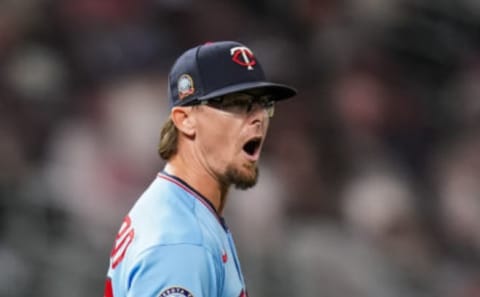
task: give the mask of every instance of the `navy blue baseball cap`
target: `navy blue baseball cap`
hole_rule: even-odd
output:
[[[199,101],[206,100],[232,93],[241,92],[253,92],[258,95],[268,95],[275,101],[286,99],[294,96],[298,92],[293,88],[286,85],[267,81],[260,63],[252,51],[243,44],[233,41],[220,41],[207,43],[192,48],[183,53],[176,61],[171,69],[169,76],[169,96],[171,106],[185,106]]]

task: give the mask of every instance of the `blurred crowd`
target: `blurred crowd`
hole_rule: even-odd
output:
[[[261,161],[259,184],[252,190],[231,193],[225,216],[236,239],[250,296],[469,297],[480,297],[480,98],[480,2],[473,0],[261,0],[236,1],[204,0],[4,0],[0,2],[0,234],[0,296],[70,296],[101,296],[111,247],[122,217],[163,166],[156,152],[160,128],[168,113],[167,73],[177,55],[192,46],[215,40],[238,40],[255,51],[270,79],[294,85],[300,91],[296,99],[278,104]]]

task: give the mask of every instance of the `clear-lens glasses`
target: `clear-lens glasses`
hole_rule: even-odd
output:
[[[201,101],[198,103],[202,105],[207,105],[214,108],[222,110],[227,112],[239,114],[247,114],[254,110],[260,109],[264,109],[267,113],[270,118],[274,115],[275,104],[270,95],[255,96],[251,94],[245,93],[235,93],[207,100]]]

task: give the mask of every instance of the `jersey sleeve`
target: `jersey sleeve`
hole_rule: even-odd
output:
[[[133,264],[128,277],[127,297],[155,297],[178,296],[207,297],[218,296],[222,286],[221,279],[222,270],[218,259],[208,250],[202,246],[190,244],[178,244],[174,245],[161,245],[150,248],[139,255]],[[217,258],[221,258],[219,254]]]

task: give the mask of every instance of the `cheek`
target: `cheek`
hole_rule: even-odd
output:
[[[220,161],[222,160],[227,161],[230,155],[234,152],[237,145],[239,130],[233,123],[226,121],[212,121],[210,123],[206,123],[198,132],[199,141],[202,146],[202,150],[206,155],[211,157]]]

